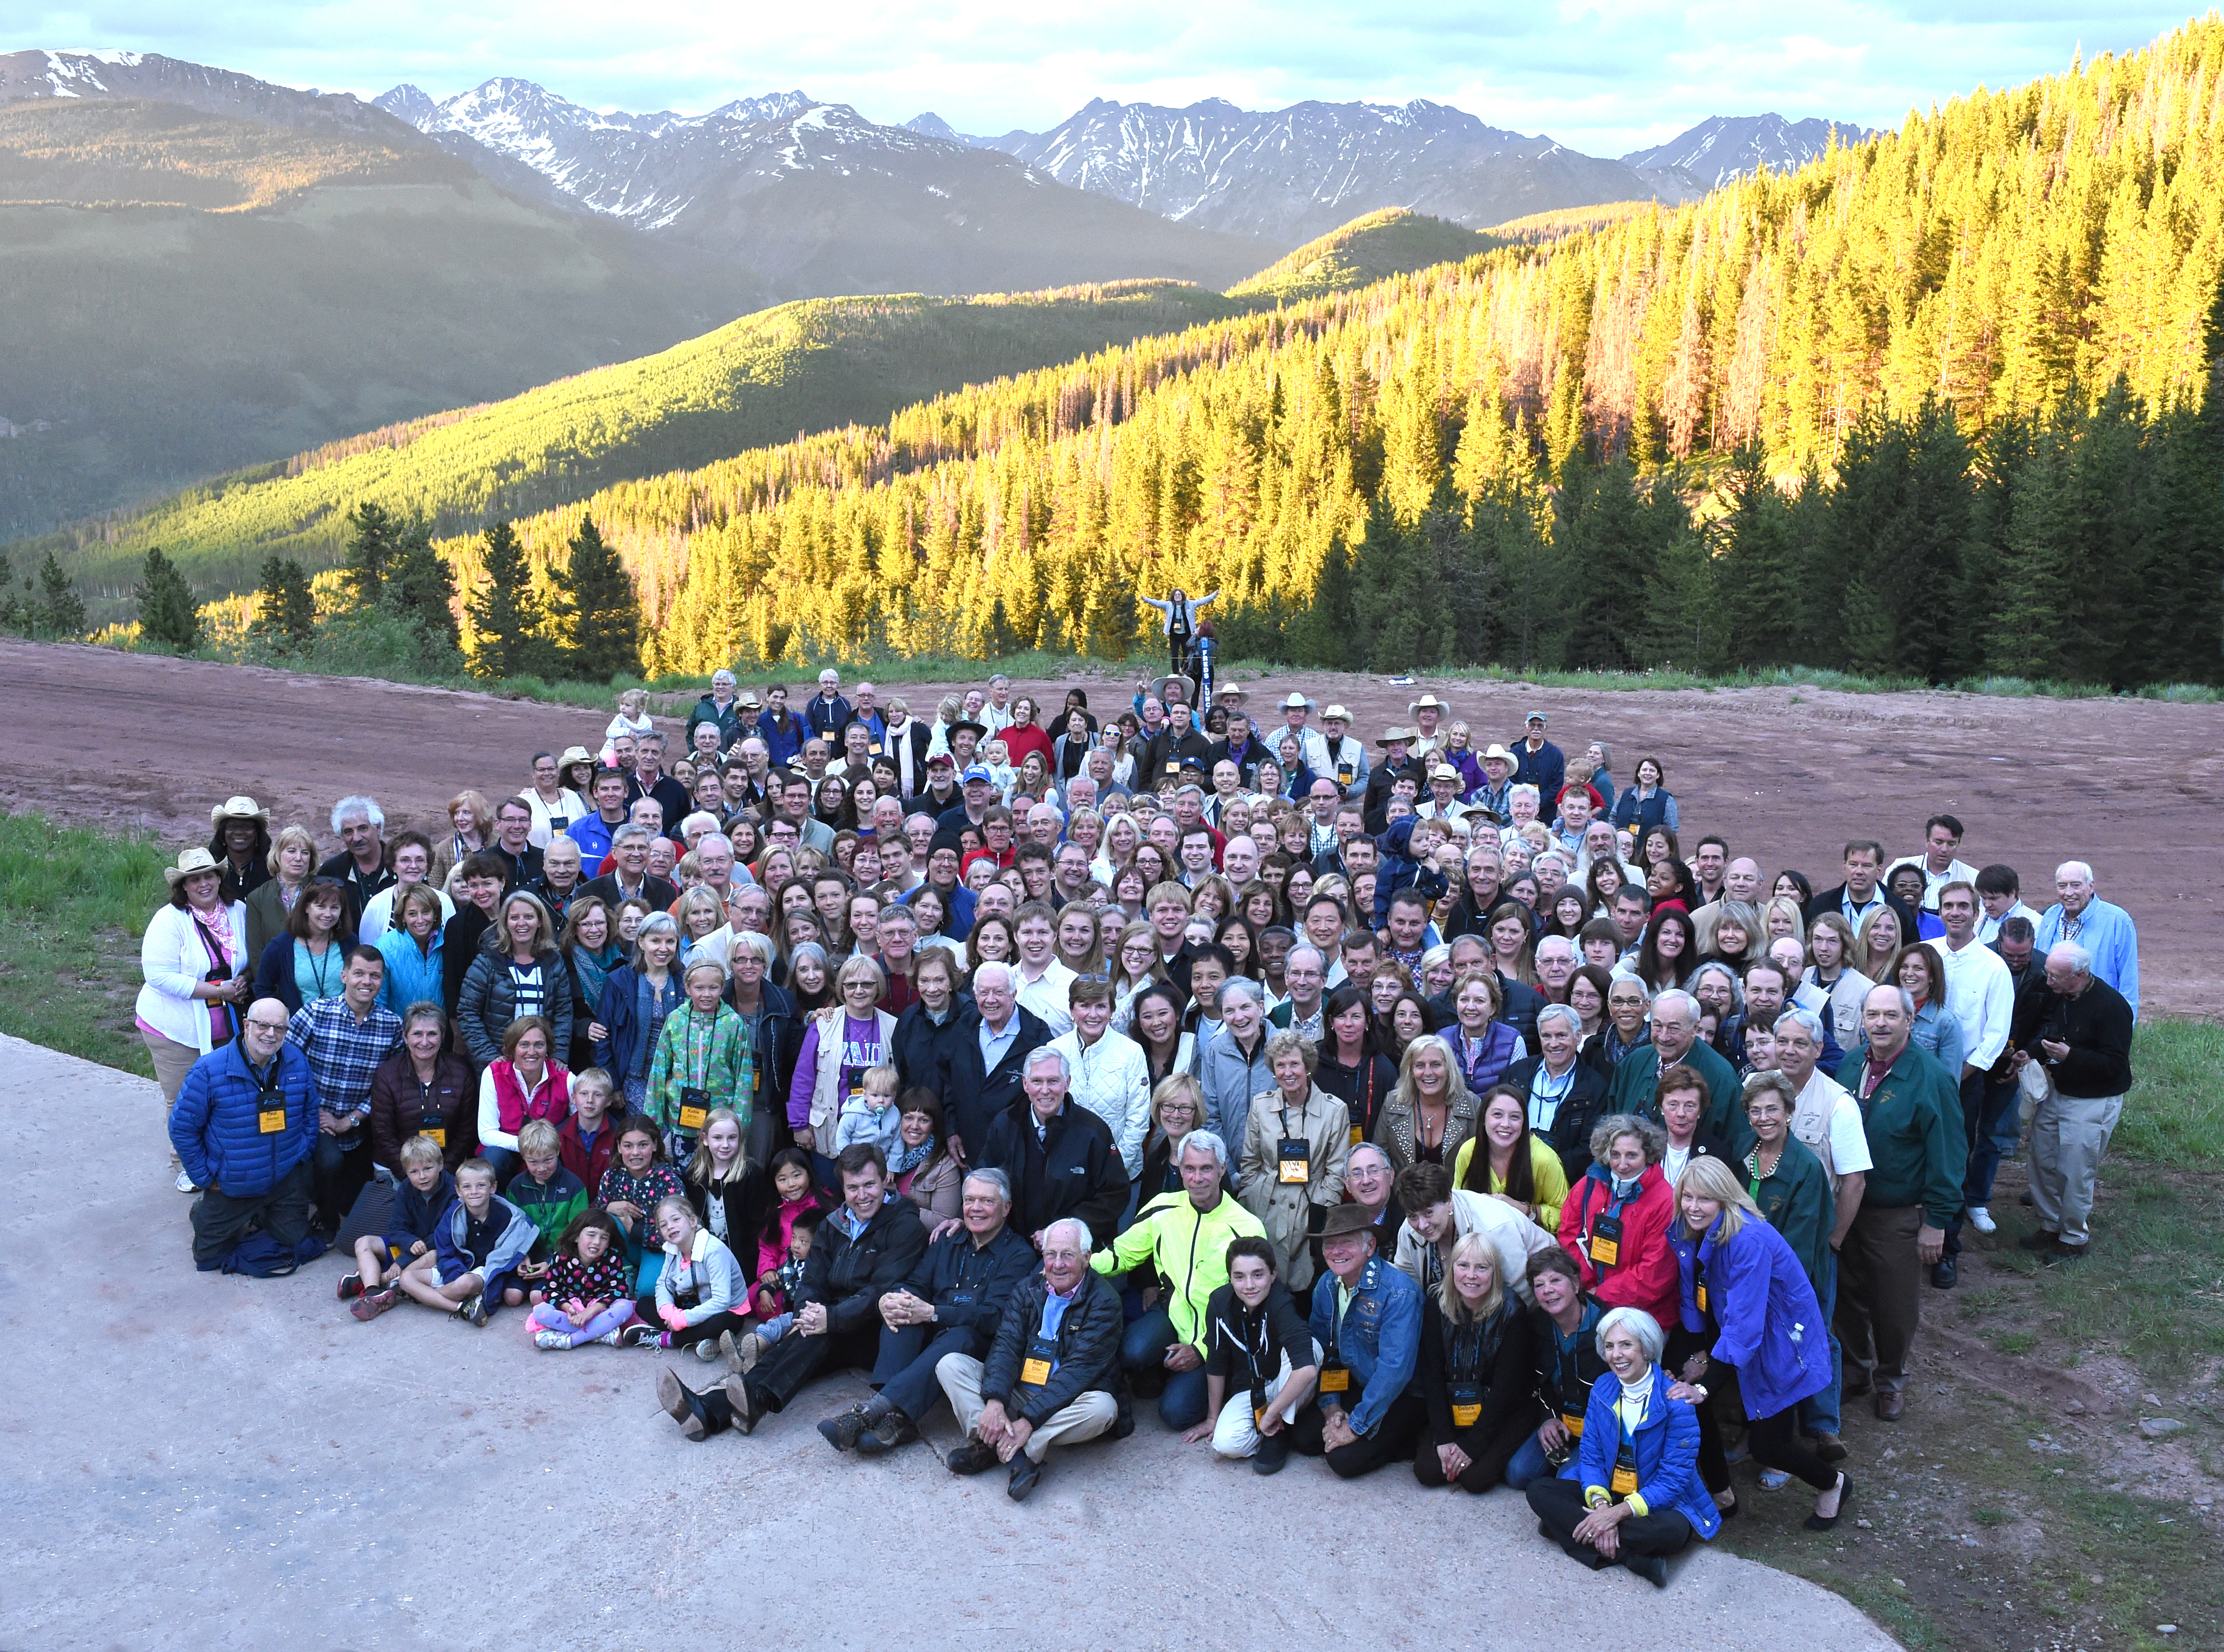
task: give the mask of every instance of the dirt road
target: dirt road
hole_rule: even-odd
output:
[[[1712,829],[1773,871],[1796,866],[1822,886],[1836,883],[1840,847],[1848,836],[1877,836],[1897,855],[1918,847],[1927,815],[1949,810],[1968,825],[1963,860],[2016,865],[2034,906],[2049,903],[2053,867],[2073,855],[2092,862],[2101,893],[2129,909],[2141,932],[2142,1001],[2155,1011],[2224,1015],[2224,943],[2213,869],[2224,835],[2224,706],[2116,700],[2006,699],[1946,693],[1854,695],[1805,688],[1583,692],[1434,678],[1394,689],[1378,678],[1293,672],[1249,683],[1253,716],[1267,728],[1280,719],[1272,704],[1293,687],[1349,706],[1370,741],[1425,688],[1447,698],[1482,744],[1517,735],[1530,709],[1547,710],[1553,741],[1575,754],[1591,739],[1605,741],[1621,782],[1640,755],[1658,755],[1680,804],[1685,844]],[[9,730],[0,804],[80,823],[147,829],[182,844],[203,837],[210,804],[243,791],[330,840],[329,806],[344,792],[370,791],[395,819],[439,823],[445,799],[468,785],[497,797],[524,784],[534,752],[598,742],[609,714],[358,679],[324,678],[71,646],[0,642],[0,726]],[[1079,677],[1037,685],[1056,703],[1071,684],[1087,686],[1097,714],[1125,703],[1133,683]],[[940,687],[906,684],[894,690],[928,716]]]

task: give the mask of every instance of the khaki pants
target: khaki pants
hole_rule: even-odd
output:
[[[2034,1209],[2044,1230],[2058,1233],[2065,1244],[2080,1245],[2088,1241],[2088,1220],[2093,1206],[2098,1170],[2122,1110],[2123,1097],[2069,1098],[2056,1093],[2038,1107],[2032,1117],[2029,1149],[2030,1185]]]
[[[1905,1381],[1907,1358],[1918,1325],[1924,1273],[1916,1245],[1925,1213],[1921,1206],[1860,1209],[1840,1250],[1840,1277],[1833,1324],[1842,1346],[1845,1366],[1873,1376],[1873,1387],[1883,1393],[1899,1392]]]
[[[1078,1444],[1096,1438],[1109,1430],[1118,1420],[1118,1407],[1111,1394],[1101,1390],[1086,1390],[1034,1429],[1023,1450],[1037,1464],[1044,1462],[1053,1443]],[[968,1354],[954,1353],[945,1356],[936,1366],[936,1377],[951,1403],[962,1434],[971,1436],[985,1406],[980,1387],[984,1362]]]
[[[155,1079],[170,1107],[174,1107],[188,1072],[202,1055],[193,1045],[183,1044],[142,1029],[142,1035],[154,1064]]]

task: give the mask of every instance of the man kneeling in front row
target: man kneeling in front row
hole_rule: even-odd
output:
[[[1088,1266],[1094,1240],[1085,1222],[1071,1218],[1054,1221],[1043,1231],[1042,1266],[1016,1289],[1001,1318],[996,1337],[985,1361],[961,1352],[944,1356],[936,1374],[966,1439],[946,1460],[953,1473],[977,1474],[1001,1462],[1011,1465],[1008,1495],[1021,1501],[1035,1488],[1052,1444],[1077,1444],[1108,1434],[1121,1438],[1133,1426],[1123,1403],[1119,1351],[1126,1319],[1119,1291]]]

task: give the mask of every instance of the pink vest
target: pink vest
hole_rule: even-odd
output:
[[[553,1062],[547,1065],[542,1082],[530,1097],[526,1094],[511,1062],[499,1057],[490,1069],[494,1082],[500,1132],[514,1137],[528,1119],[544,1119],[559,1126],[569,1114],[568,1070]]]

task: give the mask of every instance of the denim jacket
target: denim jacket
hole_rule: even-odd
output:
[[[1373,1433],[1388,1409],[1413,1382],[1418,1359],[1422,1309],[1419,1287],[1387,1259],[1378,1255],[1367,1263],[1339,1328],[1336,1322],[1339,1282],[1330,1274],[1318,1280],[1314,1294],[1311,1330],[1324,1351],[1331,1349],[1349,1369],[1360,1397],[1349,1406],[1352,1428],[1362,1435]],[[1320,1396],[1324,1407],[1345,1404],[1350,1396]]]

